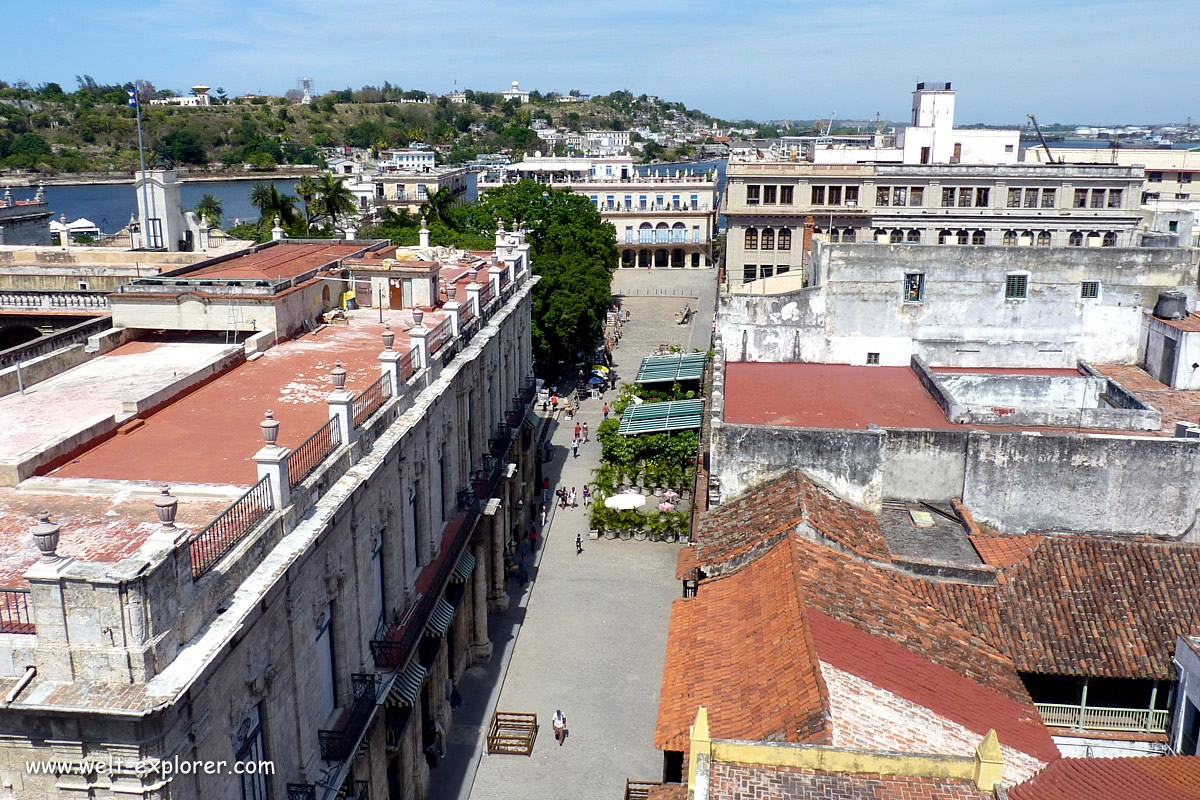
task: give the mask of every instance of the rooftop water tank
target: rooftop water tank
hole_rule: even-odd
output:
[[[1160,294],[1153,311],[1155,317],[1166,320],[1180,320],[1188,317],[1187,301],[1186,296],[1182,291],[1170,290]]]

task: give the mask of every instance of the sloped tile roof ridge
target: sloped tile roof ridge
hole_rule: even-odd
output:
[[[1200,756],[1159,756],[1155,757],[1093,758],[1063,758],[1053,762],[1032,778],[1007,790],[1009,800],[1089,800],[1112,797],[1124,800],[1200,800]]]
[[[796,470],[795,476],[802,501],[803,519],[806,524],[824,538],[835,543],[857,555],[873,561],[890,561],[891,554],[875,514],[859,507],[841,497],[827,485],[802,470]]]

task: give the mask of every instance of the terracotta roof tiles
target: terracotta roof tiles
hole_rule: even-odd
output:
[[[1200,800],[1200,756],[1165,756],[1161,757],[1096,758],[1064,758],[1052,763],[1031,779],[1008,790],[1009,800],[1094,800],[1098,798],[1120,798],[1124,800]]]
[[[1010,567],[1028,556],[1042,540],[1042,536],[1037,534],[1023,535],[980,535],[970,535],[970,542],[985,564],[998,567]]]
[[[762,800],[778,798],[797,800],[990,800],[995,795],[980,790],[969,780],[941,777],[907,776],[817,771],[796,767],[755,765],[725,762],[714,765],[711,775],[709,796],[723,800]]]

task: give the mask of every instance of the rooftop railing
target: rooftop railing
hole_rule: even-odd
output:
[[[1077,705],[1034,703],[1046,726],[1069,728],[1080,730],[1120,731],[1158,734],[1168,732],[1169,711],[1161,710],[1081,706]]]
[[[189,545],[193,579],[197,579],[207,572],[231,549],[272,511],[273,505],[269,479],[264,476],[259,482],[232,504],[208,526],[193,537]]]
[[[429,351],[431,355],[440,351],[450,340],[453,334],[452,322],[448,316],[435,327],[429,336],[428,341]]]
[[[359,427],[377,410],[382,406],[391,395],[391,379],[389,375],[383,375],[353,399],[352,410],[353,424],[355,428]]]
[[[303,443],[288,455],[286,463],[289,485],[293,488],[310,475],[341,442],[341,430],[336,419],[332,419],[320,428]]]
[[[0,589],[0,633],[29,634],[35,633],[36,629],[30,614],[29,603],[29,590],[14,588]]]
[[[68,291],[12,290],[0,290],[0,308],[64,310],[65,309],[98,310],[108,310],[108,291]]]

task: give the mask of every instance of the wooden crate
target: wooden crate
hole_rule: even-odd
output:
[[[488,754],[513,754],[531,756],[539,727],[536,714],[498,711],[493,714],[486,740]]]

